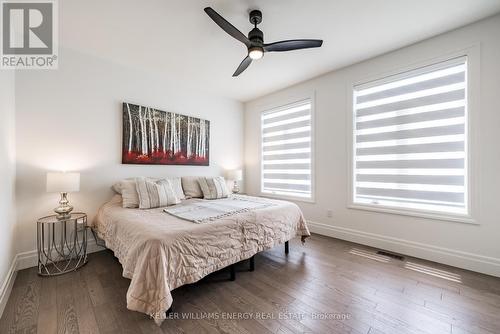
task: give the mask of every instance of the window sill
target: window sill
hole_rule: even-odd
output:
[[[392,214],[408,216],[438,220],[444,221],[461,223],[475,225],[480,225],[477,221],[471,217],[466,215],[456,215],[437,212],[422,211],[416,210],[407,210],[403,209],[384,206],[380,206],[364,204],[350,203],[347,208],[352,209]]]
[[[284,200],[296,202],[302,202],[311,204],[316,202],[315,201],[314,198],[309,198],[311,199],[306,198],[289,196],[279,195],[274,195],[270,193],[266,193],[260,192],[259,195],[260,197],[271,198],[271,199]]]

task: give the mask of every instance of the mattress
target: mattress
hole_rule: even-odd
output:
[[[111,249],[122,265],[124,277],[132,279],[127,294],[127,309],[142,312],[151,316],[158,325],[166,318],[165,312],[169,309],[173,301],[170,291],[185,284],[194,283],[209,274],[230,265],[251,257],[257,253],[274,247],[299,235],[303,240],[310,235],[306,222],[299,207],[291,202],[267,199],[273,205],[235,214],[203,224],[198,224],[167,214],[162,208],[145,210],[122,208],[120,195],[116,195],[100,208],[92,227],[105,242],[107,248]],[[185,200],[180,205],[188,205],[192,200]]]

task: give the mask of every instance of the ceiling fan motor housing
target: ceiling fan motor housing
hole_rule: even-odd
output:
[[[249,40],[254,44],[262,45],[264,42],[264,38],[263,33],[260,29],[256,28],[254,28],[249,32],[248,36]]]

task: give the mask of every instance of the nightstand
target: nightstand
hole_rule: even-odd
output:
[[[87,214],[75,212],[69,218],[60,220],[54,215],[48,216],[38,219],[37,224],[38,274],[44,276],[52,276],[59,275],[76,270],[87,263]]]

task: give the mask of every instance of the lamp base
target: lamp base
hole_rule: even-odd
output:
[[[240,192],[240,189],[238,185],[237,181],[234,181],[232,192],[234,194],[236,194]]]
[[[60,205],[56,208],[53,210],[58,214],[56,218],[59,220],[63,220],[68,219],[71,217],[71,211],[73,210],[73,206],[69,205],[69,201],[67,197],[67,193],[61,193],[61,198],[59,202]]]

